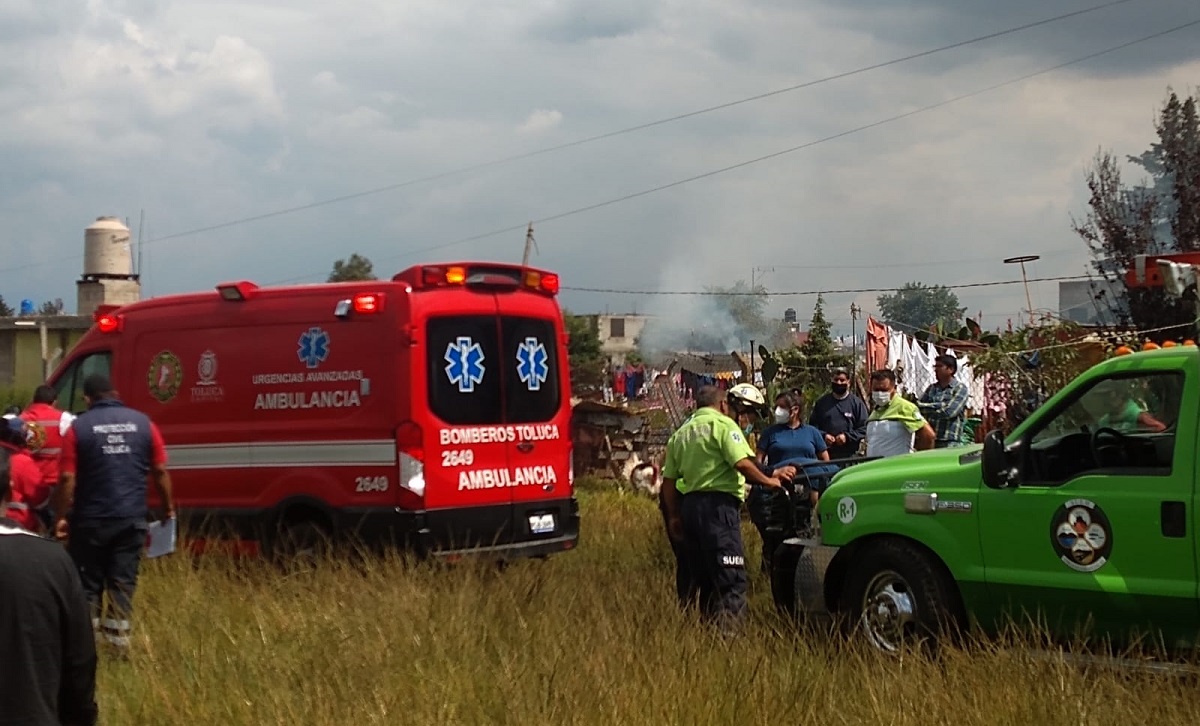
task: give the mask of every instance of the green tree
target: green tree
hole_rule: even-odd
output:
[[[15,312],[4,300],[2,296],[0,296],[0,317],[9,317],[13,316]]]
[[[369,259],[353,252],[347,260],[335,260],[332,271],[328,277],[327,282],[364,281],[377,279],[373,272],[373,266]]]
[[[37,311],[39,315],[48,316],[62,315],[65,308],[65,304],[62,298],[57,298],[53,300],[44,301],[39,307]]]
[[[599,389],[603,382],[607,360],[601,350],[597,320],[595,316],[574,315],[564,310],[564,322],[568,337],[568,350],[572,392],[578,395]]]
[[[967,308],[960,306],[957,296],[949,288],[937,285],[927,286],[919,282],[908,282],[895,293],[880,295],[876,300],[882,317],[888,323],[907,330],[915,329],[925,330],[936,324],[941,323],[947,327],[959,325]]]
[[[808,405],[826,390],[829,380],[829,370],[835,367],[849,367],[852,363],[851,356],[840,353],[834,344],[831,326],[824,314],[823,296],[818,295],[806,340],[799,346],[793,345],[781,349],[772,354],[764,349],[760,350],[764,357],[763,374],[769,383],[773,378],[776,384],[769,388],[772,395],[794,388],[800,388]]]
[[[1151,337],[1166,339],[1188,334],[1196,313],[1191,302],[1172,297],[1161,288],[1130,288],[1125,285],[1125,273],[1132,268],[1138,255],[1167,254],[1200,250],[1200,127],[1196,99],[1170,92],[1155,123],[1158,140],[1144,154],[1126,159],[1151,175],[1146,183],[1129,186],[1123,183],[1119,158],[1108,152],[1099,152],[1085,180],[1090,193],[1086,218],[1072,221],[1073,230],[1087,243],[1097,274],[1110,283],[1107,287],[1121,291],[1115,298],[1101,287],[1095,299],[1123,323],[1144,329],[1177,326]]]

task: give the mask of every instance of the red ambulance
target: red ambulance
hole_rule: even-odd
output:
[[[94,325],[50,378],[62,407],[75,412],[85,409],[81,384],[90,373],[108,373],[125,404],[149,414],[166,440],[179,518],[185,531],[213,535],[278,554],[339,540],[400,545],[439,557],[483,550],[503,557],[540,556],[575,547],[580,519],[573,489],[566,334],[557,298],[559,279],[555,273],[505,264],[467,262],[414,266],[388,280],[261,288],[246,281],[218,285],[214,292],[166,296],[96,311]]]

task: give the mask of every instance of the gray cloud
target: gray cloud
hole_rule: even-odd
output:
[[[360,251],[384,274],[423,260],[457,258],[520,259],[525,223],[771,153],[1027,72],[1060,52],[1048,40],[1008,42],[923,65],[899,66],[622,137],[332,205],[175,239],[157,237],[378,187],[564,142],[810,79],[1052,12],[1023,5],[1002,18],[919,2],[921,23],[884,12],[803,9],[782,2],[617,3],[594,12],[581,2],[518,10],[490,2],[326,3],[301,1],[211,7],[190,3],[70,5],[30,4],[46,31],[28,25],[0,55],[6,83],[0,85],[0,209],[7,219],[0,287],[6,299],[73,297],[81,264],[83,227],[100,214],[147,218],[146,275],[151,294],[206,289],[226,278],[321,280],[335,259]],[[1056,74],[840,140],[652,195],[538,225],[539,265],[560,271],[567,286],[651,290],[692,288],[749,278],[753,267],[778,265],[762,278],[776,291],[896,286],[909,279],[948,284],[1011,278],[1000,260],[1014,250],[1046,254],[1030,274],[1075,274],[1086,260],[1069,230],[1069,214],[1083,210],[1083,167],[1100,145],[1133,154],[1150,144],[1153,112],[1170,83],[1183,88],[1200,74],[1194,54],[1148,66],[1131,54],[1112,59],[1116,72]],[[982,288],[961,293],[964,303],[1001,321],[1025,305],[1019,288]],[[562,301],[576,311],[645,309],[662,303],[656,297],[567,292]],[[873,308],[874,293],[827,297],[830,318],[845,322],[851,300]],[[812,296],[775,299],[775,313],[790,305],[807,321]],[[509,226],[512,232],[425,252],[416,251]],[[1053,286],[1034,286],[1035,306],[1053,306]]]

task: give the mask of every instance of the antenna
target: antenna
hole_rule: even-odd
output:
[[[143,242],[143,233],[145,218],[145,213],[143,208],[140,212],[137,239],[137,257],[135,269],[135,273],[140,279],[142,268]]]
[[[524,249],[522,264],[523,267],[527,267],[529,263],[531,251],[537,250],[540,254],[533,232],[533,226],[531,221],[528,226]]]

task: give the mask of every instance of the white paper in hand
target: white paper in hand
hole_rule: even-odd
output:
[[[175,552],[176,546],[177,527],[176,518],[163,522],[156,521],[149,524],[146,555],[147,558],[155,558]]]

